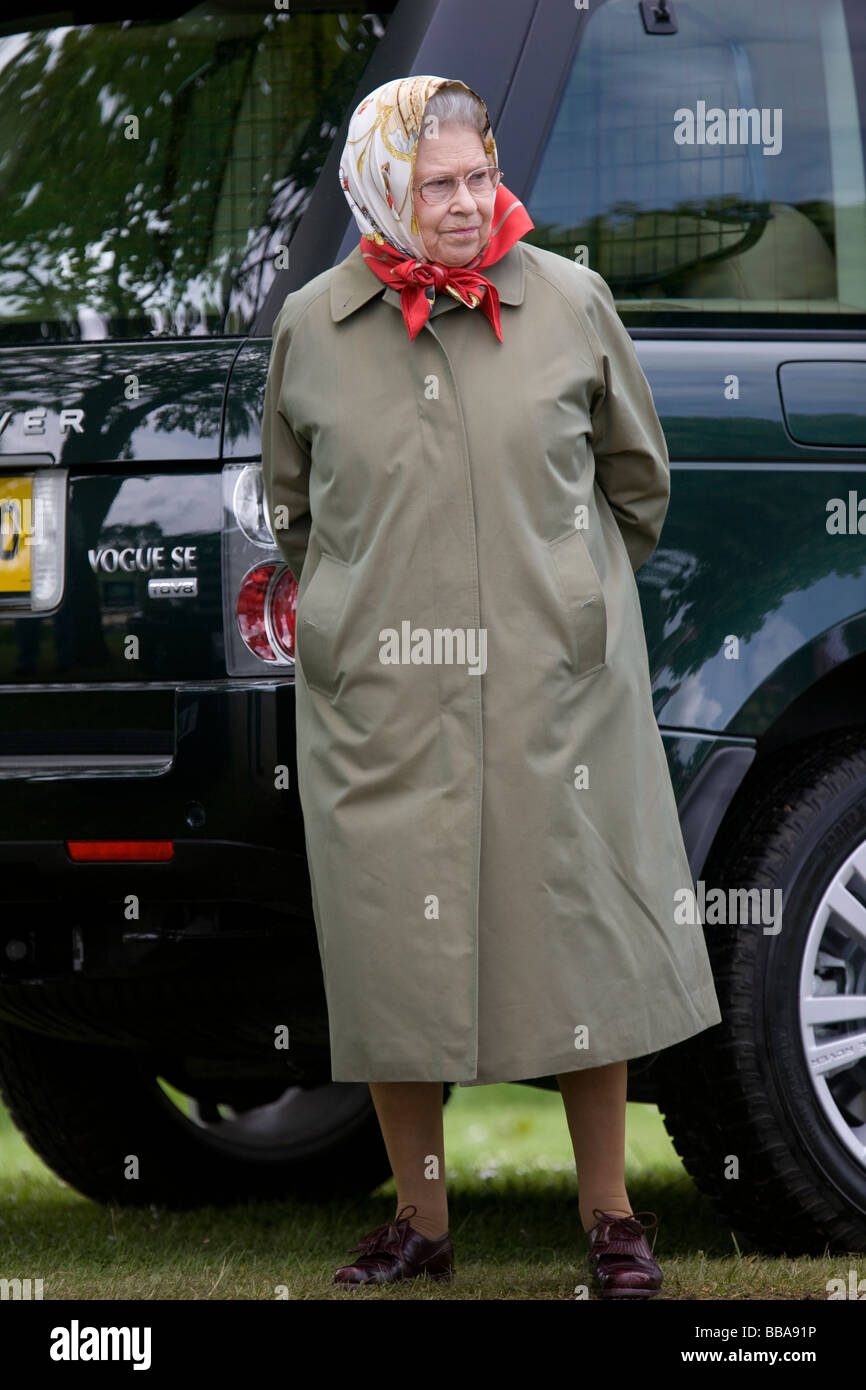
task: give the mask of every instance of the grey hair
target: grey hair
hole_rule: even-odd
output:
[[[424,120],[429,116],[436,117],[440,125],[456,125],[475,130],[482,139],[489,120],[484,107],[474,95],[460,87],[445,84],[426,103],[422,125],[422,138],[424,138]]]

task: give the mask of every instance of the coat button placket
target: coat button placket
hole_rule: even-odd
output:
[[[448,575],[443,588],[454,601],[455,616],[446,615],[446,626],[462,626],[480,632],[481,622],[477,535],[468,439],[458,384],[452,364],[434,324],[435,315],[425,323],[425,333],[413,346],[429,345],[428,332],[435,345],[431,368],[431,353],[417,354],[413,361],[419,371],[417,386],[424,406],[429,405],[425,395],[425,383],[431,374],[438,377],[438,404],[442,416],[434,421],[428,437],[435,440],[435,455],[431,461],[438,471],[434,480],[442,509],[460,507],[460,570]],[[472,989],[472,1035],[468,1042],[466,1064],[475,1073],[478,1063],[478,971],[483,770],[483,736],[482,675],[471,675],[466,671],[473,722],[475,781],[473,790],[474,812],[471,850],[473,893],[471,912],[472,945],[474,966]],[[446,480],[442,470],[444,464],[453,468],[453,479]],[[437,556],[443,552],[436,544],[435,523],[433,533]],[[447,398],[449,392],[454,406]]]

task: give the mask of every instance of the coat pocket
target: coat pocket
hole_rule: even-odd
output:
[[[339,675],[338,662],[339,647],[338,628],[347,598],[350,568],[344,563],[322,552],[315,571],[298,606],[296,640],[296,657],[308,687],[330,698],[335,695]]]
[[[583,535],[577,528],[547,544],[557,572],[561,591],[564,599],[572,646],[572,659],[577,679],[581,680],[605,665],[607,640],[607,617],[605,600],[598,574]]]

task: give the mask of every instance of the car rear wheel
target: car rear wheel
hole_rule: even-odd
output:
[[[218,1100],[219,1089],[209,1082],[200,1095],[186,1098],[159,1079],[155,1069],[126,1051],[61,1041],[0,1022],[0,1091],[13,1119],[32,1148],[60,1178],[87,1197],[131,1205],[156,1203],[175,1208],[238,1202],[253,1198],[308,1198],[313,1200],[367,1195],[390,1176],[389,1164],[367,1083],[331,1083],[307,1090],[275,1083],[270,1092],[260,1090],[249,1105],[236,1093],[227,1104]]]
[[[713,887],[767,889],[766,907],[774,902],[772,890],[781,889],[781,928],[762,913],[760,922],[712,924],[705,909],[705,930],[723,1022],[660,1055],[656,1097],[672,1139],[688,1171],[726,1219],[768,1251],[785,1253],[866,1250],[866,734],[855,732],[818,739],[792,754],[776,755],[735,799],[703,874],[707,895]]]

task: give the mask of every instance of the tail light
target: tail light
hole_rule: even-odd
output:
[[[34,473],[32,495],[34,508],[41,521],[38,535],[31,544],[31,606],[34,611],[51,610],[60,604],[64,586],[65,520],[67,475],[65,470],[61,472],[40,470]]]
[[[222,590],[226,669],[231,676],[264,675],[281,666],[289,676],[294,666],[297,583],[275,541],[268,515],[260,463],[235,462],[224,465],[222,487],[223,516],[222,539]]]
[[[96,862],[167,861],[173,858],[174,846],[172,841],[66,841],[66,847],[70,858],[77,862]]]
[[[261,660],[281,664],[294,663],[297,595],[297,582],[288,567],[281,563],[259,564],[247,572],[240,585],[236,607],[237,626],[246,647]]]

